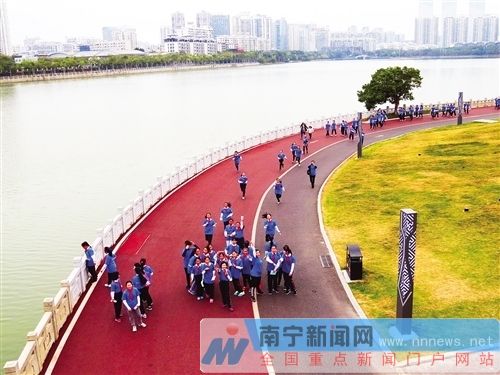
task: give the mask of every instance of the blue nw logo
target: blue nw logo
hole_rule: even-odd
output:
[[[229,338],[223,348],[223,338],[217,338],[212,340],[208,349],[202,359],[202,364],[209,365],[213,360],[215,355],[215,359],[216,365],[220,365],[224,364],[226,357],[228,357],[228,364],[233,365],[238,364],[241,358],[244,351],[249,343],[249,339],[240,339],[238,343],[235,348],[235,343],[234,338]]]

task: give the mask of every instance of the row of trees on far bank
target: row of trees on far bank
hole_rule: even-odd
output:
[[[307,61],[324,58],[319,52],[288,51],[257,51],[255,52],[226,52],[209,55],[194,55],[182,53],[139,55],[117,55],[98,57],[76,57],[72,56],[59,58],[52,58],[42,57],[35,60],[26,60],[16,64],[12,58],[0,54],[0,75],[28,75],[49,74],[71,72],[82,72],[119,69],[144,68],[181,65],[203,65],[249,63],[275,63],[297,61]]]

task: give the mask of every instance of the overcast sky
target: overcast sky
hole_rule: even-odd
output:
[[[139,41],[159,43],[159,27],[170,25],[170,15],[176,11],[184,12],[187,21],[195,21],[195,13],[204,10],[214,14],[226,14],[235,15],[241,12],[269,15],[274,19],[284,17],[291,23],[311,23],[320,26],[329,26],[332,31],[345,30],[349,25],[379,27],[405,34],[408,39],[413,39],[414,18],[417,14],[418,0],[347,0],[343,1],[325,0],[308,0],[304,1],[282,0],[144,0],[86,0],[82,1],[68,0],[5,0],[8,14],[11,44],[21,44],[25,38],[38,36],[44,40],[63,41],[68,37],[80,36],[102,38],[102,26],[129,26],[136,27]],[[486,12],[498,15],[500,11],[500,0],[486,0]],[[458,12],[465,15],[468,11],[468,0],[458,0]],[[435,0],[435,13],[439,17],[441,0]]]

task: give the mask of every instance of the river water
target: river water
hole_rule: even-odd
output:
[[[363,110],[355,94],[378,68],[398,65],[419,68],[423,77],[423,86],[415,91],[415,102],[422,103],[455,100],[459,91],[463,91],[465,100],[491,98],[500,94],[500,59],[461,59],[455,60],[394,60],[328,61],[196,71],[167,72],[102,78],[15,84],[1,87],[1,269],[0,364],[17,357],[24,344],[26,333],[35,327],[42,314],[42,299],[55,294],[60,281],[66,277],[72,268],[72,258],[81,253],[80,242],[95,240],[97,231],[118,213],[117,207],[124,207],[144,189],[155,183],[158,176],[165,175],[213,147],[270,129],[324,117]]]

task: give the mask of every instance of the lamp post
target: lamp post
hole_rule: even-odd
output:
[[[360,112],[359,111],[357,116],[358,120],[358,125],[357,129],[358,135],[357,154],[357,157],[360,158],[362,157],[362,150],[364,138],[364,133],[362,127],[362,113]]]
[[[463,92],[459,92],[458,101],[458,112],[457,121],[457,125],[461,125],[462,124],[462,120],[463,102]]]

